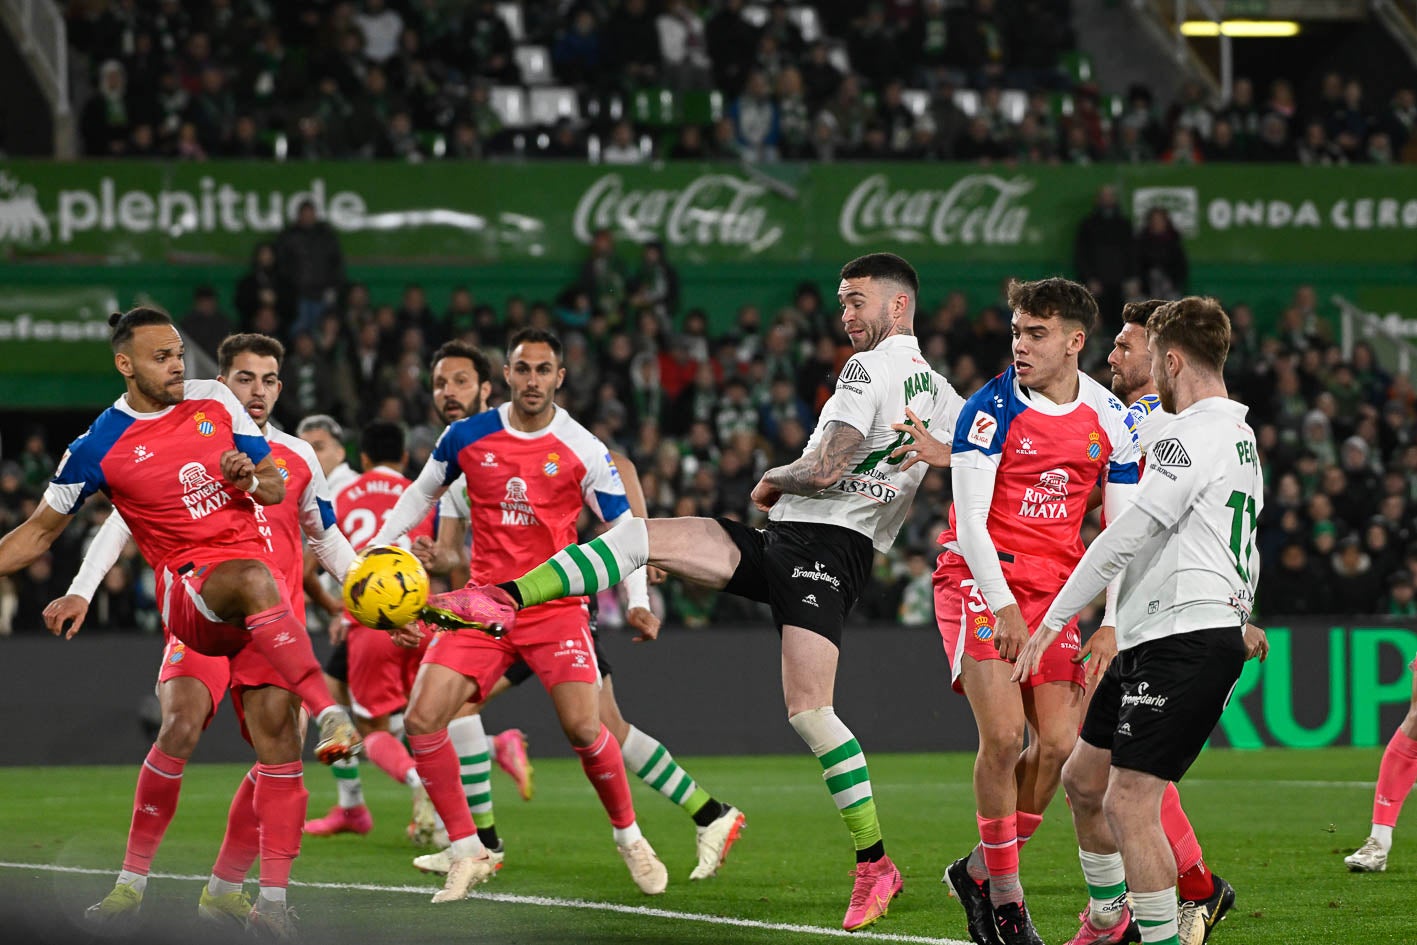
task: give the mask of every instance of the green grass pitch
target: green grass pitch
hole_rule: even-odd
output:
[[[814,758],[803,756],[681,759],[702,785],[746,812],[749,826],[717,879],[691,884],[686,878],[694,862],[693,825],[684,813],[632,778],[640,823],[671,872],[670,890],[656,899],[639,895],[615,851],[607,822],[575,761],[536,760],[537,797],[525,804],[499,771],[494,782],[498,827],[508,847],[507,867],[475,899],[436,907],[427,901],[439,883],[411,869],[413,849],[404,838],[408,792],[366,763],[363,780],[377,824],[369,837],[307,838],[295,871],[292,892],[306,942],[445,942],[609,943],[614,942],[790,943],[836,936],[848,896],[852,861],[847,833],[830,803]],[[1412,908],[1417,851],[1402,828],[1387,874],[1350,875],[1341,861],[1366,835],[1379,756],[1378,750],[1206,752],[1181,789],[1210,865],[1238,888],[1237,906],[1210,939],[1218,945],[1417,942],[1417,915]],[[0,894],[56,916],[74,917],[106,892],[120,863],[138,760],[128,767],[0,769]],[[971,755],[868,755],[888,849],[905,876],[905,890],[886,918],[857,938],[867,941],[958,941],[967,939],[962,911],[939,882],[943,868],[976,840],[969,776]],[[1059,799],[1022,857],[1023,879],[1036,924],[1047,943],[1063,943],[1074,933],[1085,898],[1068,811]],[[180,877],[206,876],[216,852],[230,796],[244,768],[196,764],[187,771],[179,810],[154,866],[155,872]],[[193,878],[153,878],[147,890],[145,922],[180,922],[194,915],[199,886]],[[334,803],[333,778],[313,763],[306,768],[313,815]]]

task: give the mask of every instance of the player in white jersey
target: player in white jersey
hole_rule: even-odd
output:
[[[1152,445],[1135,504],[1113,520],[1088,550],[1018,658],[1015,679],[1032,672],[1065,623],[1120,573],[1116,639],[1119,653],[1098,684],[1079,739],[1064,772],[1089,888],[1115,888],[1125,880],[1143,943],[1179,943],[1175,861],[1159,815],[1166,784],[1179,780],[1194,761],[1224,710],[1246,657],[1243,631],[1254,599],[1259,565],[1253,537],[1263,502],[1263,480],[1254,433],[1244,421],[1247,408],[1228,399],[1222,372],[1229,345],[1230,323],[1218,302],[1192,297],[1158,307],[1146,327],[1160,406],[1176,416]]]
[[[919,285],[916,271],[899,256],[880,253],[857,258],[842,269],[838,296],[843,308],[842,321],[856,353],[845,366],[800,459],[767,472],[751,494],[756,507],[769,513],[769,526],[761,531],[724,518],[630,519],[585,545],[571,546],[516,581],[434,597],[424,617],[443,626],[499,631],[514,624],[518,609],[573,595],[593,594],[647,563],[693,582],[769,604],[781,634],[783,685],[789,721],[822,764],[824,778],[856,846],[856,880],[842,927],[853,931],[877,921],[901,887],[900,873],[885,854],[864,755],[857,741],[832,708],[840,636],[844,622],[867,582],[874,553],[889,550],[924,474],[924,467],[905,469],[892,453],[910,437],[891,428],[910,409],[933,429],[951,433],[963,399],[924,360],[912,331]]]

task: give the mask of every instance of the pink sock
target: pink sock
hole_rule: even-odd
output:
[[[1184,874],[1202,861],[1202,850],[1187,816],[1182,807],[1178,791],[1174,783],[1169,783],[1164,792],[1161,805],[1161,822],[1176,861],[1178,874]]]
[[[620,747],[607,728],[602,725],[599,735],[590,747],[572,746],[579,756],[584,770],[607,812],[612,825],[617,828],[627,828],[636,821],[632,798]]]
[[[1000,818],[990,818],[976,814],[985,864],[989,875],[991,901],[997,905],[1012,901],[1021,902],[1023,897],[1018,875],[1019,863],[1017,836],[1017,814]]]
[[[179,797],[185,760],[167,755],[154,745],[150,750],[140,770],[134,797],[133,812],[127,846],[122,868],[126,871],[145,875],[149,872],[152,859],[175,813]]]
[[[279,765],[256,764],[257,779],[254,791],[254,809],[259,820],[260,858],[260,887],[265,888],[287,888],[294,858],[299,854],[307,808],[308,792],[303,784],[302,763],[297,761]]]
[[[364,751],[367,757],[397,782],[405,784],[409,772],[415,769],[415,763],[406,748],[388,732],[376,731],[364,737]]]
[[[1395,827],[1406,797],[1417,780],[1417,742],[1407,736],[1399,729],[1390,740],[1384,752],[1380,766],[1372,818],[1372,824]]]
[[[1017,832],[1017,845],[1020,850],[1038,830],[1044,815],[1024,811],[1017,811],[1015,816]]]
[[[289,689],[301,697],[313,720],[334,703],[311,645],[309,635],[302,621],[294,615],[289,605],[284,602],[265,611],[248,616],[246,623],[253,644],[289,684]]]
[[[459,759],[449,740],[447,729],[425,735],[408,735],[408,740],[419,775],[437,812],[443,820],[450,841],[457,841],[476,833],[463,789]]]
[[[217,878],[227,882],[242,883],[260,853],[260,822],[256,814],[255,801],[257,770],[253,767],[243,777],[230,805],[225,835],[212,871]]]

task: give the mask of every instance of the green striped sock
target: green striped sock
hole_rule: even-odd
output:
[[[1179,945],[1176,890],[1172,887],[1161,891],[1131,894],[1133,912],[1138,924],[1141,940],[1144,945]]]
[[[335,778],[338,794],[338,804],[341,808],[348,809],[361,806],[365,803],[363,795],[357,758],[348,758],[333,763],[330,767]]]
[[[694,780],[675,760],[662,743],[632,725],[622,747],[622,752],[627,769],[664,796],[685,809],[692,816],[710,800],[711,795],[696,784]]]
[[[1079,848],[1079,858],[1089,894],[1089,915],[1097,928],[1111,928],[1121,917],[1126,904],[1126,887],[1124,866],[1120,853],[1096,854]]]
[[[880,842],[882,837],[865,757],[857,741],[830,706],[793,715],[789,721],[819,759],[827,787],[852,836],[856,851],[865,850]]]
[[[587,543],[568,546],[541,565],[515,580],[523,608],[565,597],[592,595],[615,584],[648,561],[648,540],[644,519],[630,519]]]
[[[473,715],[454,719],[450,722],[448,728],[450,740],[459,757],[461,779],[464,792],[475,826],[484,830],[495,825],[491,789],[491,752],[480,715]]]

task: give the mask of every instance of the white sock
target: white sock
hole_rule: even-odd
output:
[[[360,807],[365,803],[357,758],[347,758],[335,762],[329,767],[336,780],[338,804],[341,809],[350,809]]]
[[[1079,848],[1079,858],[1089,893],[1089,920],[1096,929],[1112,928],[1126,916],[1126,900],[1125,871],[1120,853],[1104,854],[1093,853]]]
[[[1392,846],[1393,826],[1373,824],[1370,832],[1370,836],[1377,840],[1385,853],[1390,851]]]
[[[213,874],[209,879],[207,886],[208,893],[214,896],[219,896],[239,892],[243,889],[242,883],[234,883],[223,880]]]
[[[480,713],[469,716],[456,718],[447,725],[449,738],[459,758],[464,793],[475,825],[484,828],[494,825],[491,786],[492,748],[486,734]]]
[[[613,828],[613,835],[615,843],[619,846],[623,847],[631,845],[642,839],[642,834],[637,822],[632,822],[628,827],[622,828]]]
[[[259,899],[266,902],[277,903],[286,903],[286,887],[266,887],[262,886],[259,890]]]
[[[405,779],[406,785],[412,789],[417,789],[422,788],[422,781],[415,768],[410,770]]]
[[[135,889],[140,893],[144,892],[148,878],[146,874],[141,874],[126,870],[122,870],[118,875],[116,884],[121,885],[127,885]]]
[[[1176,886],[1152,892],[1132,892],[1133,914],[1138,923],[1142,943],[1175,941],[1178,933],[1178,908]]]
[[[480,858],[486,855],[486,849],[475,832],[467,837],[452,842],[450,849],[452,856],[459,858],[469,857],[474,858]]]
[[[402,741],[406,741],[405,735],[406,735],[404,723],[404,713],[402,711],[390,714],[389,721],[389,733],[397,740]]]

